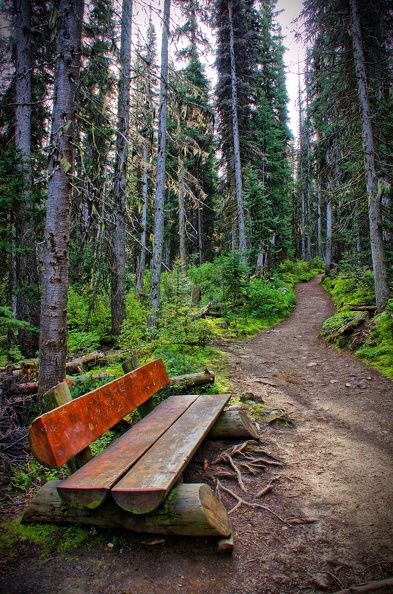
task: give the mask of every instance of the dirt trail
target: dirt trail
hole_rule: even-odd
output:
[[[270,453],[284,461],[284,467],[253,476],[243,475],[247,492],[243,493],[233,479],[222,479],[223,484],[249,502],[259,502],[283,519],[314,519],[312,523],[284,523],[267,510],[241,506],[231,515],[236,547],[232,557],[220,557],[211,540],[168,537],[160,544],[150,545],[155,539],[148,535],[106,535],[116,545],[110,551],[103,543],[89,551],[81,547],[70,556],[56,554],[39,561],[37,552],[21,543],[20,556],[7,563],[0,584],[0,591],[10,593],[144,593],[171,594],[177,592],[192,594],[282,594],[334,592],[351,585],[365,583],[393,576],[393,455],[392,413],[393,383],[348,354],[339,353],[319,339],[320,326],[333,310],[332,303],[317,279],[297,287],[298,306],[292,316],[275,328],[242,343],[219,345],[228,353],[233,373],[234,394],[251,392],[255,401],[263,399],[268,409],[284,410],[292,422],[289,426],[261,422],[261,440]],[[214,471],[211,462],[229,443],[209,443],[203,445],[187,472],[186,480],[206,481],[214,485]],[[260,500],[254,495],[275,478],[273,491]],[[224,493],[223,502],[229,510],[237,503],[230,495]],[[205,460],[211,464],[204,470]]]

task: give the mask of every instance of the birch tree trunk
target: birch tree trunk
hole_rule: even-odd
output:
[[[54,102],[50,145],[52,150],[49,162],[49,176],[43,263],[39,377],[39,396],[64,379],[65,374],[67,347],[67,324],[68,270],[70,227],[70,206],[75,155],[74,150],[75,128],[74,128],[76,104],[75,97],[79,80],[82,25],[84,4],[83,0],[60,0],[58,15],[57,51],[54,82]]]
[[[167,101],[168,61],[168,48],[170,13],[170,0],[164,0],[164,6],[162,36],[161,51],[160,94],[157,158],[155,209],[154,239],[153,252],[151,265],[150,310],[150,314],[148,320],[148,328],[153,328],[157,326],[160,301],[160,284],[164,237],[164,225],[165,215],[164,211],[165,197],[166,150]]]
[[[112,253],[111,300],[112,334],[116,337],[120,332],[121,325],[126,315],[125,292],[125,253],[126,201],[127,166],[129,139],[130,86],[131,58],[132,0],[123,0],[120,55],[120,69],[118,91],[118,114],[116,152],[114,178],[114,227],[112,235]]]
[[[23,176],[23,183],[22,196],[18,203],[15,219],[15,232],[18,248],[15,254],[16,311],[17,319],[25,321],[38,328],[39,324],[38,275],[35,247],[36,240],[34,225],[32,191],[31,137],[32,95],[31,85],[32,77],[31,32],[31,0],[14,0],[15,22],[15,40],[16,70],[15,85],[16,99],[15,122],[15,143],[19,154],[20,160],[17,165]],[[39,337],[38,332],[32,332],[22,328],[19,332],[19,346],[22,353],[25,357],[30,358],[35,356],[39,346]]]
[[[387,271],[382,229],[381,201],[378,193],[372,120],[368,89],[359,13],[357,0],[350,0],[352,42],[358,91],[358,95],[361,118],[366,183],[369,205],[369,220],[371,247],[377,312],[382,311],[389,297],[389,287],[387,279]]]
[[[232,117],[233,135],[234,157],[237,209],[238,228],[239,250],[241,254],[245,254],[246,246],[245,222],[244,207],[241,164],[239,135],[238,114],[237,85],[235,57],[234,38],[232,7],[232,0],[228,0],[228,15],[229,21],[230,43],[231,86],[232,94]]]

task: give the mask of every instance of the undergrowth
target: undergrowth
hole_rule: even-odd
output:
[[[356,306],[373,306],[375,302],[373,275],[369,269],[354,269],[344,263],[332,272],[331,276],[324,278],[323,285],[333,298],[337,311],[334,315],[326,320],[322,327],[321,335],[335,344],[338,348],[348,348],[356,353],[364,362],[369,364],[388,377],[393,379],[393,299],[389,300],[384,311],[375,315],[371,312],[366,322],[350,333],[340,334],[340,330],[358,315],[361,310],[356,310]]]
[[[75,398],[122,375],[121,361],[136,355],[142,364],[158,357],[162,358],[170,377],[202,371],[206,368],[215,372],[215,383],[192,389],[197,393],[225,393],[231,390],[226,356],[219,348],[219,341],[241,340],[276,324],[291,313],[295,305],[294,286],[296,282],[307,281],[323,269],[323,262],[316,260],[312,263],[283,261],[275,271],[269,271],[262,277],[253,276],[238,253],[232,252],[200,266],[190,266],[187,279],[182,274],[180,262],[175,262],[172,271],[162,274],[160,323],[156,332],[147,334],[149,273],[146,277],[146,293],[138,297],[133,289],[127,293],[126,316],[119,338],[112,340],[112,347],[121,350],[121,356],[107,354],[107,360],[113,355],[113,363],[86,372],[78,379],[69,378],[71,395]],[[92,294],[90,289],[71,288],[69,296],[69,355],[80,355],[99,349],[107,343],[110,332],[110,316],[109,303],[105,296],[99,296],[92,306]],[[30,493],[52,478],[64,478],[65,468],[58,471],[46,469],[33,459],[15,469],[7,490],[13,496],[21,492]],[[109,431],[91,446],[96,454],[114,439]],[[160,391],[154,398],[158,402],[177,390],[174,386]],[[138,420],[137,411],[129,421]],[[207,306],[206,315],[199,314]]]

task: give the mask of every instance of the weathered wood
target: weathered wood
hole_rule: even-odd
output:
[[[45,393],[42,398],[42,405],[45,412],[48,412],[57,408],[73,400],[67,382],[65,381],[56,385]],[[71,457],[66,464],[70,475],[83,466],[92,459],[92,453],[89,447],[85,447],[81,452],[77,453],[75,457]]]
[[[88,368],[96,365],[97,361],[103,358],[103,353],[99,352],[95,352],[88,354],[72,360],[66,363],[66,373],[71,375],[74,374],[79,374],[84,369],[88,369]]]
[[[369,313],[368,312],[365,312],[355,315],[353,319],[348,322],[348,323],[341,327],[337,330],[337,334],[340,335],[346,334],[346,333],[355,329],[366,321],[369,317]]]
[[[130,471],[112,490],[112,495],[118,505],[127,511],[139,514],[151,512],[159,506],[182,472],[213,425],[230,398],[229,394],[223,395],[207,395],[198,398],[187,410],[150,449],[140,461],[136,463]]]
[[[217,544],[217,548],[218,552],[228,554],[232,553],[234,549],[234,544],[233,537],[231,534],[231,536],[219,540]]]
[[[128,373],[140,367],[140,361],[137,356],[133,356],[128,359],[122,363],[122,366],[124,373]],[[154,408],[154,402],[153,397],[151,397],[137,407],[139,414],[143,418],[149,414]]]
[[[259,431],[256,422],[243,411],[239,410],[229,410],[227,411],[223,411],[213,426],[206,438],[211,439],[249,438],[258,439],[259,437]]]
[[[197,373],[171,377],[169,379],[169,385],[172,387],[178,387],[184,389],[188,389],[192,387],[204,385],[214,383],[215,379],[215,374],[207,369],[205,371]]]
[[[199,397],[199,396],[171,397],[166,400],[147,417],[141,420],[122,436],[115,441],[89,463],[59,485],[59,494],[63,501],[67,503],[87,507],[91,509],[98,507],[107,497],[111,488],[135,463],[193,403]]]
[[[34,394],[38,391],[38,382],[34,381],[32,382],[28,382],[13,384],[11,390],[12,394],[16,395],[20,395],[25,394],[25,395]]]
[[[163,361],[159,359],[144,366],[78,398],[52,411],[46,413],[35,419],[30,427],[29,436],[32,453],[43,465],[50,467],[58,467],[64,464],[72,456],[78,453],[118,422],[129,412],[145,401],[168,383],[168,378]]]
[[[187,536],[220,537],[228,537],[231,533],[231,524],[224,506],[215,496],[209,486],[205,484],[182,484],[174,487],[161,507],[151,514],[141,516],[128,513],[119,508],[110,498],[101,506],[97,509],[86,509],[70,507],[62,502],[57,491],[61,481],[55,480],[47,483],[37,494],[27,506],[22,518],[22,523],[51,523],[63,525],[78,524],[109,529],[121,529],[147,533],[164,534],[173,534]]]

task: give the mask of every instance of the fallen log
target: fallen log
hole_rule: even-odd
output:
[[[354,316],[354,318],[348,322],[348,323],[341,327],[337,330],[337,334],[340,335],[346,334],[346,333],[355,329],[365,322],[369,317],[369,313],[367,312],[363,312]]]
[[[204,306],[201,308],[191,316],[191,320],[193,321],[199,319],[203,317],[208,313],[209,309],[217,303],[217,299],[213,299]]]
[[[207,438],[212,439],[250,438],[258,440],[259,438],[259,431],[256,422],[243,411],[239,410],[229,410],[222,413],[212,428],[207,437]]]
[[[205,371],[197,373],[171,377],[169,379],[169,384],[171,387],[175,387],[184,389],[188,389],[194,387],[214,383],[215,379],[215,374],[207,369]]]
[[[98,360],[103,359],[103,353],[98,352],[94,352],[75,359],[66,363],[66,373],[70,375],[76,374],[80,374],[83,369],[87,369],[96,365]]]
[[[203,483],[193,484],[180,484],[174,487],[161,506],[151,514],[141,515],[135,515],[124,511],[110,498],[99,507],[93,510],[76,508],[62,503],[57,491],[57,486],[63,481],[53,480],[43,486],[27,506],[22,518],[22,523],[50,523],[62,525],[77,524],[92,526],[108,529],[122,529],[145,533],[166,534],[228,538],[231,534],[231,524],[223,504],[218,500],[209,486]]]
[[[25,394],[23,395],[33,394],[37,392],[38,390],[38,382],[34,381],[35,382],[29,382],[13,384],[11,388],[10,387],[10,392],[15,395],[20,395]]]

